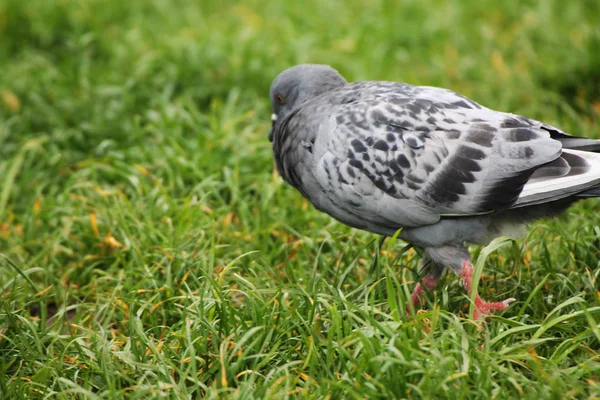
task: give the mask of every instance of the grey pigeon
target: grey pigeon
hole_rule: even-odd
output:
[[[433,290],[445,269],[449,268],[462,279],[466,289],[470,292],[473,268],[466,244],[486,244],[528,221],[560,214],[579,198],[600,197],[600,141],[568,135],[557,128],[523,116],[490,110],[461,95],[446,89],[380,81],[349,83],[330,66],[305,64],[286,69],[275,78],[269,91],[273,110],[270,138],[278,171],[285,181],[294,187],[319,210],[352,227],[391,237],[401,227],[400,237],[422,251],[425,275],[412,294],[413,308],[419,304],[425,287]],[[476,318],[506,308],[513,299],[487,303],[476,294]]]

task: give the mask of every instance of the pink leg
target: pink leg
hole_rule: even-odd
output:
[[[501,311],[507,308],[511,302],[516,301],[513,297],[500,302],[486,302],[476,292],[475,302],[474,319],[477,320],[482,316],[490,315],[493,310]],[[468,293],[470,296],[472,283],[473,267],[469,260],[465,260],[461,272],[461,277]]]
[[[432,275],[428,275],[422,278],[421,282],[416,285],[411,296],[411,303],[416,312],[418,306],[421,304],[424,290],[425,290],[424,285],[430,290],[433,290],[436,286],[441,276],[441,275],[434,276]],[[407,304],[406,309],[409,314],[410,312],[410,304]]]

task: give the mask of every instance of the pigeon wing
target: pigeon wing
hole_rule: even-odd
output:
[[[330,202],[344,212],[368,218],[372,223],[398,227],[420,226],[437,222],[440,216],[479,214],[512,207],[517,201],[524,185],[537,168],[558,158],[561,153],[561,143],[550,138],[548,131],[532,126],[516,127],[503,123],[509,114],[492,111],[448,90],[388,83],[379,88],[372,83],[350,85],[344,90],[361,94],[356,96],[340,93],[342,101],[332,107],[327,123],[321,124],[315,146],[318,150],[314,176]]]

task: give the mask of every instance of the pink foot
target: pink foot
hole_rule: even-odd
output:
[[[411,295],[411,299],[410,301],[411,303],[406,305],[406,309],[407,313],[411,313],[411,305],[412,303],[412,308],[416,311],[422,300],[422,294],[424,290],[424,288],[421,283],[418,283],[415,287]]]
[[[475,308],[473,316],[475,320],[477,320],[484,316],[490,315],[494,311],[501,311],[507,308],[511,302],[515,301],[515,299],[511,298],[498,302],[486,302],[476,292],[475,301]],[[471,293],[472,278],[473,272],[473,267],[469,260],[464,260],[463,267],[461,273],[461,277],[468,293]]]
[[[494,311],[500,311],[504,310],[508,307],[510,303],[517,300],[513,298],[509,298],[499,302],[487,302],[480,298],[477,293],[475,301],[475,309],[473,315],[474,319],[477,320],[481,318],[479,317],[490,315]]]
[[[438,277],[426,276],[422,278],[422,283],[418,283],[415,287],[412,294],[411,293],[411,298],[412,308],[416,311],[419,306],[421,305],[422,301],[423,293],[425,289],[424,284],[429,290],[433,290],[437,284],[440,278]],[[406,308],[407,314],[411,312],[410,304],[406,304]]]

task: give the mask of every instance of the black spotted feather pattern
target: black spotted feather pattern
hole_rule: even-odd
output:
[[[415,227],[437,223],[441,218],[484,214],[519,206],[525,188],[532,177],[546,175],[541,181],[553,179],[565,173],[564,166],[574,162],[578,155],[563,153],[561,142],[577,139],[549,126],[527,118],[491,110],[449,90],[431,87],[420,87],[390,82],[360,82],[346,85],[317,97],[300,107],[279,126],[273,147],[280,174],[319,208],[349,225],[381,233],[402,227]],[[529,205],[543,200],[545,195],[555,199],[567,196],[572,192],[564,191],[550,195],[534,189],[525,204]],[[575,168],[570,173],[580,173],[584,170]]]

